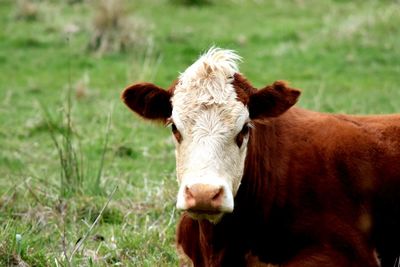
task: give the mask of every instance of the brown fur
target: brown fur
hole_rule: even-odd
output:
[[[234,213],[224,215],[220,222],[213,224],[205,220],[197,221],[183,213],[177,229],[177,244],[196,266],[255,266],[269,263],[287,267],[353,267],[377,267],[376,251],[380,257],[383,267],[392,267],[400,249],[400,115],[360,116],[327,114],[310,111],[294,107],[285,112],[297,99],[299,91],[287,87],[285,83],[277,82],[257,92],[243,77],[236,75],[234,85],[239,100],[248,105],[254,128],[250,129],[250,134],[244,172],[240,187],[235,199]]]
[[[257,91],[250,83],[245,77],[238,73],[237,72],[234,76],[233,86],[237,95],[237,99],[246,105],[248,104],[250,95],[256,93]]]

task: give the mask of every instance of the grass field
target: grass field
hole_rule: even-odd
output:
[[[146,79],[166,88],[194,59],[212,45],[236,50],[243,58],[241,70],[258,88],[282,78],[303,91],[299,106],[321,111],[355,113],[385,113],[400,112],[400,2],[385,0],[328,1],[306,0],[225,0],[199,6],[183,5],[180,1],[154,0],[126,1],[124,9],[137,28],[137,34],[126,51],[98,53],[87,49],[93,34],[92,21],[96,14],[95,1],[24,1],[35,3],[34,15],[25,15],[15,0],[0,0],[0,267],[27,264],[33,266],[176,266],[178,261],[174,245],[174,233],[179,214],[174,207],[177,188],[174,175],[174,154],[169,129],[146,123],[131,114],[118,98],[126,84]],[[99,222],[91,228],[98,216]]]

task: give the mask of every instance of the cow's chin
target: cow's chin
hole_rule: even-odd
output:
[[[195,220],[207,220],[212,223],[215,224],[219,222],[222,218],[224,214],[223,212],[219,212],[215,211],[209,212],[206,211],[202,212],[196,211],[192,211],[188,210],[187,212],[190,217]]]

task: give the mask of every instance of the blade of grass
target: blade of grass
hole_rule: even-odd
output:
[[[86,240],[94,228],[97,224],[100,219],[101,218],[104,211],[107,207],[111,200],[114,194],[118,188],[118,186],[116,186],[110,194],[109,194],[107,202],[105,203],[100,212],[93,223],[85,234],[79,241],[75,246],[68,260],[71,262],[75,254],[83,244]]]
[[[112,107],[111,110],[108,116],[108,119],[106,129],[106,133],[104,143],[102,150],[101,158],[99,164],[98,171],[95,183],[94,191],[96,191],[93,193],[99,193],[101,189],[100,188],[101,179],[102,173],[104,166],[104,160],[106,152],[108,146],[109,136],[111,124],[112,111],[113,109]]]

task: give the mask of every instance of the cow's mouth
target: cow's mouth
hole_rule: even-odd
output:
[[[207,220],[213,223],[217,223],[222,217],[224,213],[222,211],[218,210],[187,210],[187,212],[192,219],[199,220]]]
[[[194,209],[196,210],[190,209],[187,211],[191,214],[202,215],[215,215],[223,213],[219,210],[202,210]]]

